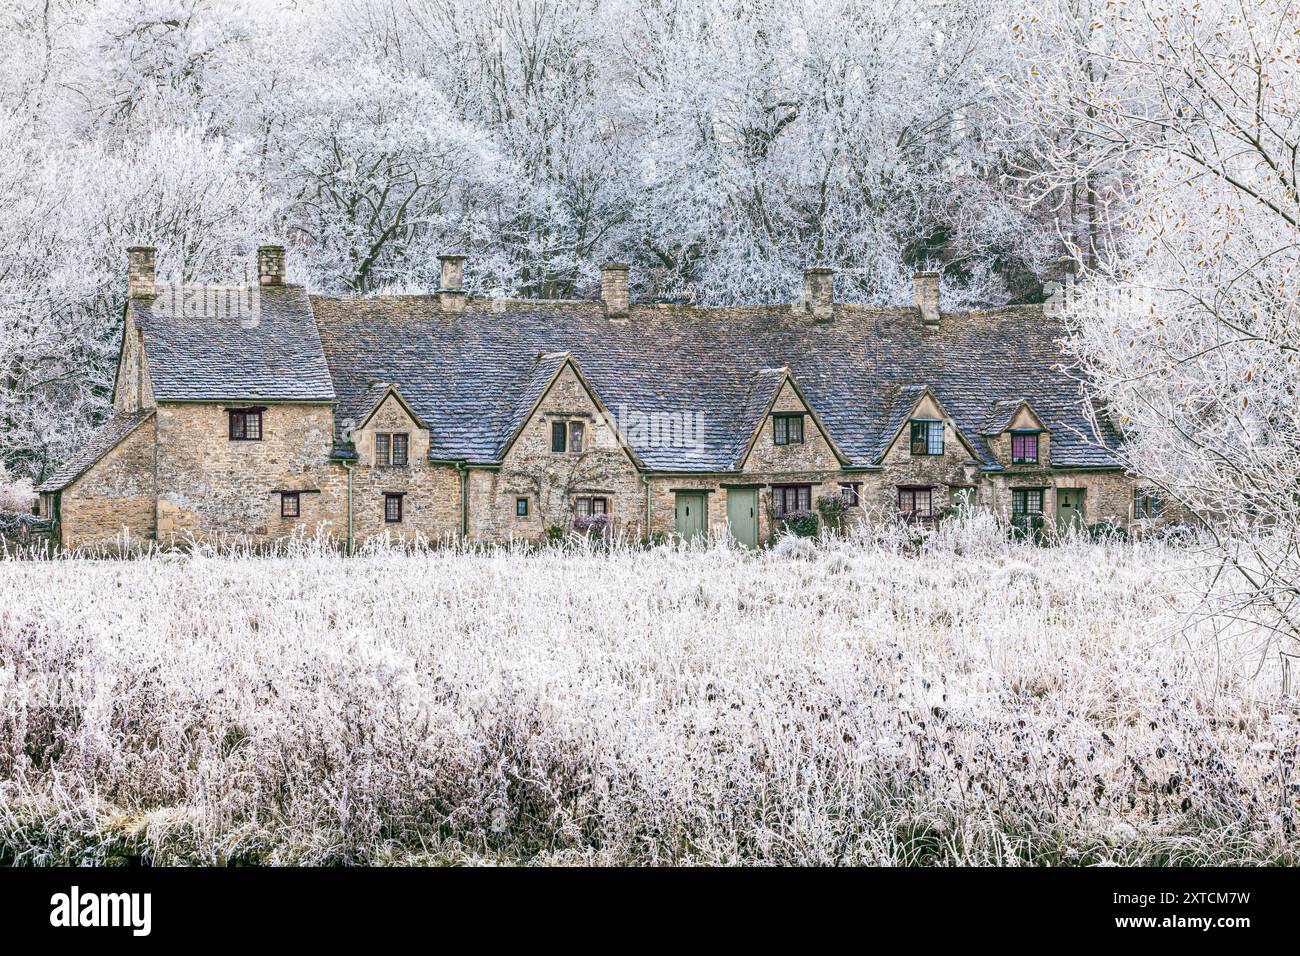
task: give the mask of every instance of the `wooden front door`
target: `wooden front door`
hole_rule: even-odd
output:
[[[1084,504],[1085,494],[1084,489],[1062,489],[1058,488],[1056,492],[1057,509],[1056,514],[1058,533],[1063,534],[1072,529],[1076,530],[1082,530],[1085,524]]]
[[[701,539],[706,536],[707,520],[707,497],[704,493],[692,492],[676,492],[676,533],[683,540],[688,542]]]
[[[732,537],[740,545],[747,548],[755,548],[758,544],[759,529],[758,518],[758,497],[756,489],[742,489],[734,488],[727,490],[727,513],[728,523]]]

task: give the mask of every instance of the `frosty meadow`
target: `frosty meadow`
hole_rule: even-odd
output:
[[[130,562],[70,558],[0,561],[0,862],[10,863],[417,863],[421,862],[879,864],[1296,863],[1297,727],[1273,651],[1197,615],[1207,570],[1196,553],[1160,543],[1065,543],[1047,550],[1009,542],[983,517],[943,527],[918,549],[899,540],[788,540],[758,554],[728,547],[431,549],[408,552],[377,546],[350,560],[306,543],[274,557],[171,553]]]

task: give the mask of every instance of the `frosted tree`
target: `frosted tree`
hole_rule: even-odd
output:
[[[1217,543],[1220,558],[1239,584],[1234,610],[1295,640],[1300,634],[1300,406],[1296,363],[1300,344],[1300,162],[1300,37],[1293,0],[1257,0],[1248,4],[1194,6],[1141,2],[1109,7],[1085,24],[1058,12],[1031,28],[1048,36],[1047,49],[1068,48],[1100,66],[1094,82],[1082,85],[1058,56],[1043,56],[1037,43],[1027,43],[1023,85],[1018,94],[1024,122],[1043,127],[1042,177],[1046,188],[1061,189],[1086,181],[1099,169],[1127,167],[1126,181],[1116,185],[1107,226],[1118,236],[1068,307],[1079,329],[1070,347],[1077,369],[1091,380],[1103,405],[1127,434],[1120,452],[1132,468],[1186,506]]]

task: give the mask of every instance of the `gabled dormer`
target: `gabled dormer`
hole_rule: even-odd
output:
[[[908,386],[901,390],[895,402],[892,416],[885,430],[876,463],[913,464],[919,466],[946,460],[953,464],[980,461],[979,454],[944,406],[936,393],[928,386]]]
[[[1025,398],[995,403],[993,412],[983,432],[998,463],[1009,469],[1030,470],[1050,466],[1050,454],[1051,434],[1041,417]]]
[[[396,383],[376,382],[371,384],[364,405],[364,414],[352,431],[352,439],[361,467],[404,469],[427,459],[429,447],[429,428],[402,395]]]
[[[735,464],[736,470],[785,471],[814,471],[835,470],[850,462],[830,435],[822,420],[787,366],[757,371],[749,392],[743,425],[748,439],[738,454]]]

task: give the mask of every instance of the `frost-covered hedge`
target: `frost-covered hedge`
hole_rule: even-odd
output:
[[[374,549],[352,560],[306,547],[282,557],[171,555],[130,561],[0,560],[0,863],[104,862],[291,863],[470,861],[705,863],[899,863],[1296,862],[1297,727],[1280,695],[1273,660],[1249,657],[1253,645],[1197,626],[1181,598],[1200,571],[1179,552],[1157,543],[1073,543],[1041,550],[957,523],[939,530],[918,552],[893,542],[813,541],[755,554],[720,548],[570,548],[404,553]]]

